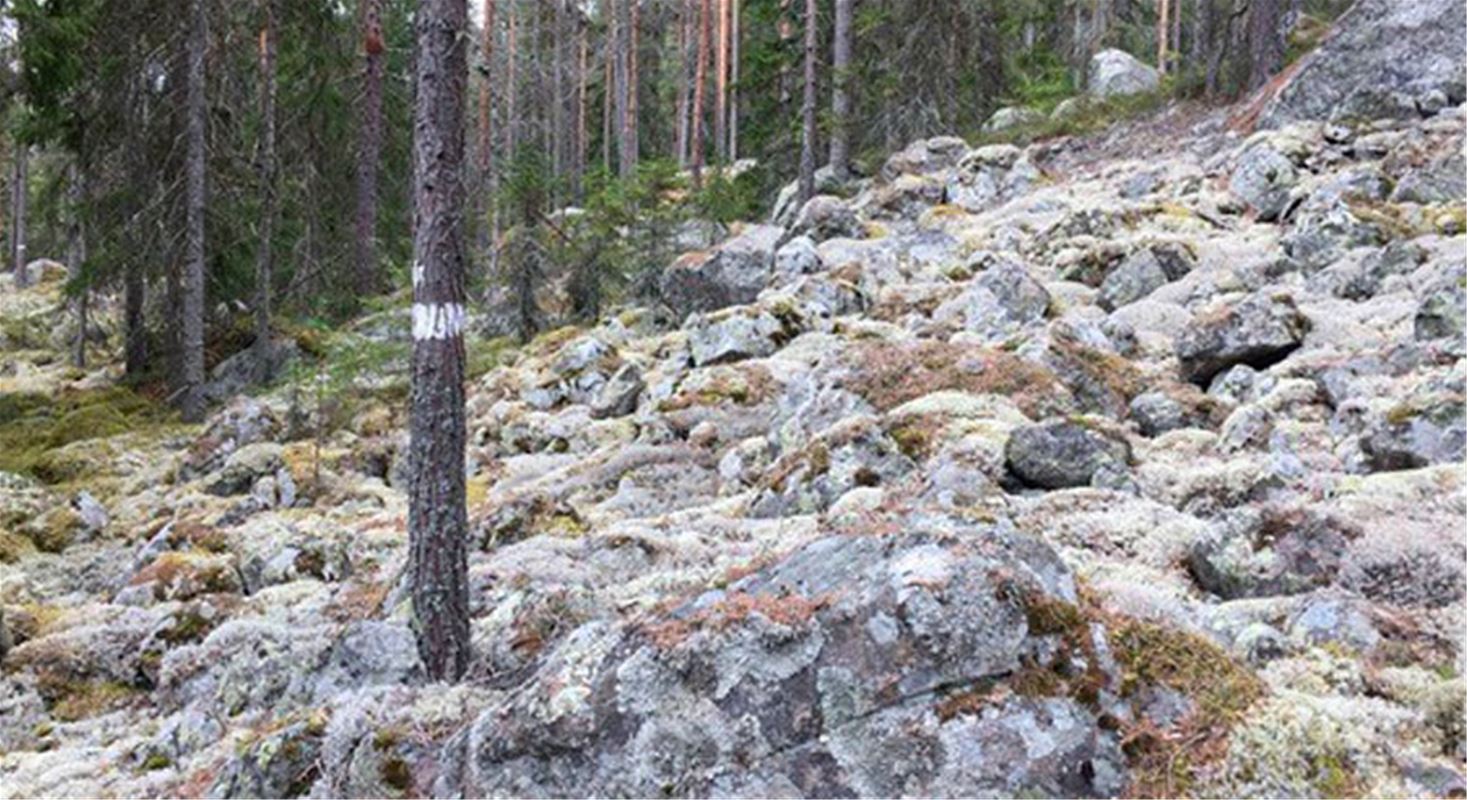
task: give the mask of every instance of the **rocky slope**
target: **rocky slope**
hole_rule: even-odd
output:
[[[1221,112],[1120,130],[1095,140],[971,148],[954,137],[920,141],[888,159],[879,176],[679,259],[662,278],[668,310],[629,310],[592,328],[558,330],[519,350],[470,342],[478,370],[469,394],[474,668],[462,686],[424,684],[398,579],[405,559],[403,313],[382,313],[341,334],[342,351],[383,354],[370,367],[233,400],[201,427],[179,426],[113,386],[115,367],[84,374],[61,365],[55,280],[20,293],[0,278],[0,429],[8,472],[0,476],[0,602],[7,639],[0,685],[0,796],[805,795],[1458,795],[1465,789],[1460,623],[1464,609],[1464,285],[1467,267],[1462,105],[1394,121],[1297,123],[1245,137],[1226,130]],[[331,380],[345,382],[339,403],[321,400]]]

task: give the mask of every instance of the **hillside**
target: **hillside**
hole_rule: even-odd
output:
[[[24,289],[0,275],[0,796],[1459,796],[1467,787],[1460,630],[1464,604],[1467,221],[1463,98],[1442,96],[1407,113],[1249,128],[1249,106],[1173,105],[1093,134],[976,146],[950,135],[911,142],[869,176],[677,258],[660,276],[661,307],[621,306],[597,324],[557,329],[523,346],[470,334],[467,390],[472,667],[462,683],[425,682],[405,590],[408,298],[325,334],[300,332],[294,367],[270,389],[234,394],[195,426],[121,384],[119,308],[99,300],[100,364],[71,368],[59,265]]]

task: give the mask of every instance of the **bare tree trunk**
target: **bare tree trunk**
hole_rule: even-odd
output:
[[[90,289],[87,277],[83,273],[86,257],[86,242],[83,218],[86,196],[83,171],[74,159],[68,168],[68,193],[69,207],[67,261],[68,274],[79,283],[77,301],[78,327],[74,350],[74,366],[85,369],[87,337],[89,325],[89,310],[88,305]]]
[[[506,111],[504,123],[506,138],[505,151],[512,170],[517,154],[517,146],[519,121],[517,116],[518,88],[517,64],[518,56],[517,40],[518,14],[516,0],[510,0],[508,4],[507,35],[506,49],[508,62],[506,68]]]
[[[553,0],[553,13],[551,22],[552,76],[551,82],[553,97],[550,111],[551,161],[552,174],[558,178],[567,174],[566,140],[566,103],[565,80],[566,76],[565,49],[566,0]],[[554,185],[557,195],[560,184],[558,180]]]
[[[740,53],[740,0],[730,0],[732,5],[731,20],[731,41],[729,118],[728,129],[729,142],[728,149],[728,158],[732,161],[738,160],[738,92]]]
[[[720,163],[726,163],[728,158],[727,139],[727,106],[729,59],[729,7],[728,0],[715,0],[717,8],[715,64],[715,88],[714,133],[716,157]]]
[[[30,282],[26,267],[27,256],[26,233],[26,221],[28,201],[28,165],[29,145],[18,141],[15,146],[12,181],[11,259],[15,286],[24,287]]]
[[[588,83],[589,35],[586,22],[578,10],[576,16],[578,35],[577,98],[575,146],[575,160],[572,176],[572,184],[573,194],[577,202],[583,201],[583,183],[588,159]]]
[[[677,11],[679,68],[676,99],[676,127],[674,157],[680,166],[686,166],[688,162],[690,125],[689,115],[692,78],[692,59],[690,53],[690,47],[693,37],[691,33],[691,22],[695,16],[691,4],[691,0],[678,0]]]
[[[804,91],[802,111],[802,144],[799,181],[799,196],[802,203],[815,195],[816,87],[817,11],[817,0],[806,0],[805,7],[804,68]]]
[[[492,80],[494,72],[493,67],[494,19],[496,0],[483,0],[483,27],[481,39],[481,62],[478,105],[478,176],[481,183],[480,190],[476,195],[487,198],[482,213],[476,223],[478,234],[478,249],[481,253],[489,248],[491,239],[491,224],[487,217],[493,214],[489,209],[496,202],[497,184],[493,172],[493,124],[492,115],[493,103]]]
[[[365,63],[362,93],[356,176],[355,260],[357,289],[363,295],[375,294],[381,289],[376,242],[376,231],[378,208],[378,175],[383,134],[383,87],[385,72],[384,43],[381,18],[381,0],[362,0],[362,34]]]
[[[1163,75],[1167,74],[1167,63],[1169,27],[1168,22],[1168,8],[1171,0],[1157,0],[1158,11],[1156,35],[1157,49],[1157,69]]]
[[[614,24],[614,8],[611,17],[612,31],[609,31],[603,43],[603,70],[602,117],[602,154],[603,170],[609,175],[612,163],[611,158],[613,131],[613,107],[616,103],[615,96],[616,92],[615,45]]]
[[[640,149],[640,105],[639,101],[640,85],[640,60],[639,56],[640,40],[640,0],[629,0],[628,51],[627,73],[628,77],[628,112],[627,123],[629,127],[628,150],[630,161],[630,170],[627,174],[634,174],[639,161]]]
[[[470,659],[465,488],[464,345],[463,338],[465,269],[462,236],[464,196],[461,172],[464,153],[463,116],[467,75],[466,0],[419,0],[416,18],[417,60],[413,147],[416,202],[414,228],[412,385],[409,463],[410,584],[417,646],[430,679],[455,680],[462,676]]]
[[[180,404],[183,420],[190,422],[200,421],[204,413],[204,344],[206,157],[206,131],[205,62],[208,32],[205,0],[191,0],[191,20],[187,51],[188,61],[186,143],[186,213],[184,274],[181,288],[182,346],[182,390]]]
[[[1251,0],[1248,10],[1248,40],[1249,70],[1248,87],[1250,91],[1260,87],[1282,68],[1285,52],[1285,41],[1281,30],[1283,9],[1281,0]]]
[[[695,73],[692,116],[691,168],[694,188],[702,188],[702,168],[704,161],[704,134],[703,117],[705,105],[705,91],[709,52],[711,44],[711,18],[710,0],[700,0],[699,13],[699,38]]]
[[[261,106],[262,130],[260,148],[259,178],[261,185],[262,201],[256,269],[255,328],[254,356],[257,380],[267,382],[273,378],[273,367],[271,325],[271,288],[273,268],[272,255],[274,225],[277,212],[276,170],[276,104],[277,84],[276,61],[277,41],[276,0],[262,0],[263,24],[260,36]]]
[[[830,147],[830,163],[837,181],[844,182],[849,179],[849,151],[850,99],[848,91],[852,49],[852,22],[853,0],[835,0],[834,9],[835,13],[832,70],[832,125]]]

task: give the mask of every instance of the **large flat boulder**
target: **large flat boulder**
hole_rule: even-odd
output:
[[[1307,56],[1262,112],[1260,127],[1275,128],[1297,120],[1359,120],[1386,117],[1408,118],[1444,105],[1461,103],[1467,90],[1464,80],[1464,65],[1467,61],[1467,8],[1458,0],[1361,0],[1337,21],[1333,33],[1319,49]]]

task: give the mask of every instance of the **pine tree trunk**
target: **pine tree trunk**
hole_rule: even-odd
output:
[[[1254,90],[1260,87],[1282,68],[1285,52],[1285,43],[1282,31],[1282,0],[1252,0],[1248,9],[1248,37],[1249,67],[1248,90]]]
[[[26,266],[27,255],[26,234],[26,223],[28,200],[28,145],[18,141],[15,146],[12,181],[11,257],[15,286],[22,287],[28,286],[29,278]]]
[[[125,264],[124,289],[125,373],[128,378],[139,378],[147,367],[148,346],[145,322],[146,287],[142,261],[136,257],[130,257]]]
[[[1168,16],[1168,8],[1171,0],[1158,0],[1158,11],[1156,37],[1157,47],[1157,69],[1163,75],[1167,74],[1167,57],[1168,49],[1167,45],[1169,33]]]
[[[577,98],[575,148],[575,161],[572,174],[572,186],[573,194],[577,202],[583,201],[583,185],[588,156],[588,122],[589,34],[584,20],[578,12],[577,17],[578,39]]]
[[[204,413],[204,345],[206,157],[206,131],[205,62],[208,32],[205,0],[191,0],[190,27],[187,49],[186,153],[185,240],[184,267],[181,289],[182,390],[180,404],[183,420],[190,422],[200,421]]]
[[[718,163],[726,163],[728,158],[727,141],[727,111],[729,39],[729,11],[728,0],[715,0],[717,5],[715,65],[715,95],[714,124],[715,151]]]
[[[376,242],[376,230],[378,211],[378,176],[383,135],[383,86],[385,74],[385,50],[381,18],[381,0],[362,0],[362,35],[365,61],[356,173],[355,265],[357,288],[362,295],[373,295],[381,289]]]
[[[629,22],[627,34],[628,42],[628,63],[627,67],[628,79],[628,112],[627,123],[629,127],[628,148],[630,168],[627,174],[634,174],[639,161],[640,151],[640,61],[639,57],[640,39],[640,7],[639,0],[629,0]]]
[[[496,201],[497,185],[493,173],[493,126],[492,113],[493,95],[492,90],[494,29],[496,0],[483,0],[483,26],[481,41],[481,64],[478,103],[478,131],[477,164],[480,190],[475,193],[478,197],[486,198],[475,226],[478,239],[478,250],[482,253],[489,248],[492,236],[489,216],[494,213],[490,209]]]
[[[261,107],[261,132],[259,175],[262,199],[256,268],[255,325],[254,354],[257,380],[267,382],[273,378],[271,320],[274,224],[277,212],[276,170],[276,113],[277,75],[276,71],[277,31],[276,0],[262,0],[263,24],[260,35]]]
[[[462,229],[464,197],[461,175],[464,151],[463,117],[467,76],[466,0],[419,0],[416,17],[417,57],[413,147],[416,200],[413,255],[413,347],[409,465],[410,582],[417,647],[431,680],[456,680],[463,675],[469,660],[469,623],[465,489],[464,344],[463,338],[465,275]]]
[[[74,160],[68,167],[68,190],[69,220],[67,236],[67,262],[68,274],[74,279],[81,278],[77,301],[78,329],[74,347],[74,366],[85,369],[87,336],[89,325],[89,288],[82,273],[86,259],[86,242],[82,216],[86,199],[83,172]]]
[[[700,0],[699,11],[699,32],[693,94],[692,116],[691,167],[694,188],[702,188],[702,168],[704,161],[704,130],[703,121],[709,52],[711,44],[711,17],[710,0]]]
[[[506,111],[504,121],[506,140],[505,152],[512,171],[517,155],[519,121],[517,116],[518,96],[518,13],[516,0],[509,0],[508,8],[506,53],[507,57],[506,76]]]
[[[835,0],[835,12],[832,69],[832,124],[830,148],[830,163],[837,181],[844,182],[849,179],[850,96],[848,92],[852,50],[852,12],[853,0]]]
[[[802,203],[815,196],[816,96],[817,0],[806,0],[805,7],[804,70],[804,90],[802,110],[802,144],[799,183],[799,196]]]
[[[732,29],[731,34],[730,85],[728,136],[729,136],[728,155],[730,161],[736,161],[738,157],[738,125],[739,113],[738,88],[740,69],[740,0],[729,0],[732,4],[731,21]]]
[[[688,163],[690,129],[689,110],[691,105],[692,61],[690,48],[693,37],[691,33],[691,23],[695,16],[690,0],[677,0],[677,8],[679,72],[677,84],[675,142],[673,155],[680,167],[685,167]]]

